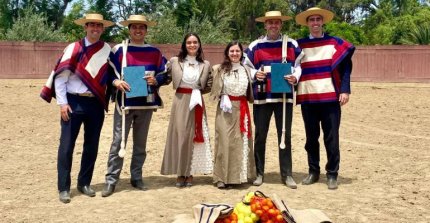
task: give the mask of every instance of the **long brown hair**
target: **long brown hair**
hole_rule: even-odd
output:
[[[243,47],[241,43],[239,41],[235,40],[228,43],[224,51],[224,60],[220,67],[222,71],[223,69],[225,73],[226,73],[230,72],[232,68],[232,63],[229,57],[229,49],[233,46],[238,45],[241,51],[241,61],[243,58]]]
[[[197,38],[199,45],[199,47],[197,51],[196,60],[203,63],[204,61],[204,55],[203,53],[201,41],[199,37],[196,33],[191,32],[187,34],[186,34],[183,40],[179,54],[177,56],[180,62],[183,62],[186,57],[188,54],[188,52],[186,48],[186,43],[187,39],[191,36],[195,36]]]

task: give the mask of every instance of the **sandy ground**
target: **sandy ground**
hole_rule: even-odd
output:
[[[56,158],[59,139],[59,109],[55,103],[48,104],[39,98],[39,92],[45,80],[0,80],[0,131],[1,143],[0,164],[0,222],[171,222],[177,214],[191,213],[193,205],[202,202],[236,204],[247,191],[260,190],[269,195],[275,193],[285,200],[290,207],[297,209],[315,208],[323,210],[334,222],[430,222],[430,84],[393,84],[353,83],[350,103],[343,107],[341,131],[341,164],[338,190],[332,191],[327,189],[325,175],[321,176],[320,182],[309,186],[299,184],[298,189],[292,190],[281,184],[280,179],[273,121],[270,129],[267,150],[265,183],[259,187],[247,185],[227,190],[219,190],[211,184],[211,176],[195,176],[195,187],[180,189],[174,188],[175,176],[163,176],[159,175],[173,92],[171,86],[163,87],[161,92],[165,102],[165,108],[155,113],[150,129],[148,144],[148,155],[144,168],[144,179],[149,187],[148,191],[136,191],[129,183],[130,152],[125,159],[125,167],[115,194],[107,198],[101,198],[108,153],[112,136],[112,110],[107,114],[102,132],[99,153],[92,184],[98,195],[92,199],[82,195],[75,189],[82,148],[82,136],[79,137],[74,154],[74,161],[72,173],[72,202],[68,204],[59,203],[56,185]],[[306,154],[304,149],[305,135],[299,107],[295,107],[293,129],[293,175],[298,183],[304,178],[307,172]],[[206,100],[211,135],[213,139],[215,104]],[[322,155],[322,170],[326,161],[324,149]]]

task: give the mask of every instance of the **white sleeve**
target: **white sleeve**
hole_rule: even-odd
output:
[[[67,83],[70,75],[70,71],[69,70],[65,70],[56,76],[54,82],[55,80],[55,89],[57,104],[59,105],[63,105],[68,104],[67,95]]]

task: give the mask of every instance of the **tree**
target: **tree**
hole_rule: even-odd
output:
[[[11,29],[6,32],[5,39],[15,41],[37,41],[41,42],[50,41],[65,41],[65,36],[57,30],[54,30],[53,26],[49,25],[47,18],[43,13],[35,13],[33,7],[26,7],[22,12],[15,21]]]
[[[74,2],[68,15],[64,17],[63,24],[61,27],[61,32],[66,36],[66,40],[69,42],[73,42],[83,38],[85,35],[83,28],[75,24],[74,21],[75,20],[83,17],[85,11],[84,6],[84,0],[79,0],[75,2]]]
[[[406,34],[401,40],[402,43],[405,44],[411,44],[426,45],[430,45],[430,29],[428,25],[417,25],[412,28],[411,31]]]

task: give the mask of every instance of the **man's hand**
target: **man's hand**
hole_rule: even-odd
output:
[[[69,121],[70,119],[69,112],[71,115],[72,111],[71,107],[67,104],[64,105],[61,105],[60,112],[61,117],[63,121]]]
[[[339,101],[341,106],[346,105],[344,104],[348,103],[349,99],[349,93],[341,93],[339,97]]]
[[[267,74],[264,72],[260,70],[258,70],[255,76],[258,81],[263,81],[265,79]]]
[[[293,85],[296,84],[297,80],[297,78],[295,76],[291,75],[285,75],[284,78],[286,80],[291,84]]]
[[[122,80],[115,80],[113,83],[114,86],[119,90],[124,92],[125,91],[130,91],[130,87],[127,82],[126,82]]]
[[[148,85],[153,86],[157,85],[157,81],[155,77],[151,75],[149,76],[145,76],[144,79],[146,79]]]

